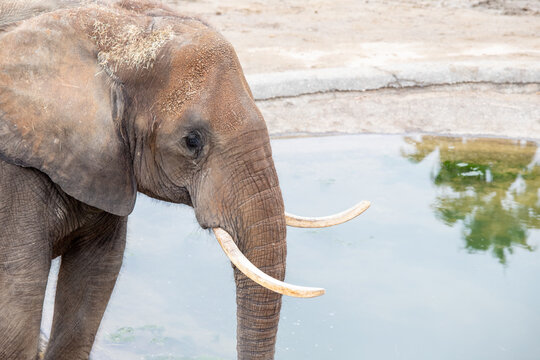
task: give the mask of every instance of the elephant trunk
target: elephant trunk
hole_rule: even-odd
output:
[[[251,263],[268,275],[282,281],[285,277],[286,257],[286,226],[283,201],[277,175],[271,155],[268,141],[264,146],[254,146],[248,153],[234,159],[235,164],[242,164],[238,170],[225,177],[228,181],[221,194],[225,198],[226,208],[222,225],[232,236],[239,249]],[[273,359],[281,304],[281,295],[263,287],[247,277],[237,267],[233,266],[236,285],[237,311],[237,343],[238,359]]]
[[[242,252],[254,265],[267,274],[282,281],[285,275],[286,247],[286,229],[281,192],[277,186],[259,192],[242,205],[240,220],[237,236],[238,246]],[[255,283],[235,267],[234,274],[237,290],[236,294],[237,304],[237,350],[239,359],[273,359],[281,304],[281,295],[265,288]]]
[[[205,172],[201,172],[196,182],[199,185],[189,189],[199,223],[204,227],[228,233],[239,250],[253,265],[266,274],[278,280],[283,280],[285,276],[286,248],[286,226],[283,200],[271,153],[270,145],[266,128],[261,130],[248,132],[245,136],[239,136],[231,146],[234,151],[228,152],[220,152],[220,156],[210,157]],[[241,272],[237,267],[233,266],[236,285],[237,307],[237,350],[239,359],[273,359],[281,305],[281,295],[256,283]]]

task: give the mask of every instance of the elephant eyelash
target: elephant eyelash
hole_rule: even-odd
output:
[[[202,137],[200,133],[197,131],[191,131],[191,132],[187,134],[184,138],[184,142],[187,149],[193,154],[195,158],[199,157],[200,153],[201,153],[204,146],[204,142]]]

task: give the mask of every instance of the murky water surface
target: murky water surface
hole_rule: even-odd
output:
[[[272,144],[287,210],[294,213],[317,216],[339,211],[362,199],[372,200],[372,208],[352,222],[330,229],[311,230],[290,228],[288,234],[288,261],[287,280],[291,283],[326,287],[328,293],[320,298],[304,300],[284,298],[277,345],[276,359],[540,359],[540,251],[540,153],[537,143],[495,139],[468,139],[425,136],[414,137],[358,135],[350,136],[275,140]],[[235,359],[235,289],[230,264],[211,234],[199,229],[190,208],[168,205],[140,196],[130,222],[129,237],[124,266],[97,340],[96,359]],[[50,322],[50,310],[45,317]]]

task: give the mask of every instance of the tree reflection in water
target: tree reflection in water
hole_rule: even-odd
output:
[[[515,247],[520,247],[530,251],[534,250],[527,242],[529,229],[540,229],[540,153],[535,142],[530,142],[502,139],[469,139],[452,137],[422,136],[419,140],[411,137],[405,137],[406,146],[402,149],[402,155],[414,163],[418,163],[432,153],[438,157],[438,166],[432,174],[432,180],[438,191],[433,207],[436,217],[451,227],[461,222],[463,229],[463,237],[466,249],[471,252],[490,250],[502,264],[506,264],[508,254],[512,254]]]

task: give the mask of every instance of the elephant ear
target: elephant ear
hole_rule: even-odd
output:
[[[28,20],[9,32],[0,34],[0,158],[20,166],[35,168],[45,173],[68,194],[87,204],[120,216],[128,215],[133,209],[136,196],[136,187],[128,147],[122,136],[121,118],[123,114],[122,88],[103,72],[98,63],[95,47],[90,38],[84,36],[66,22],[43,16]]]

